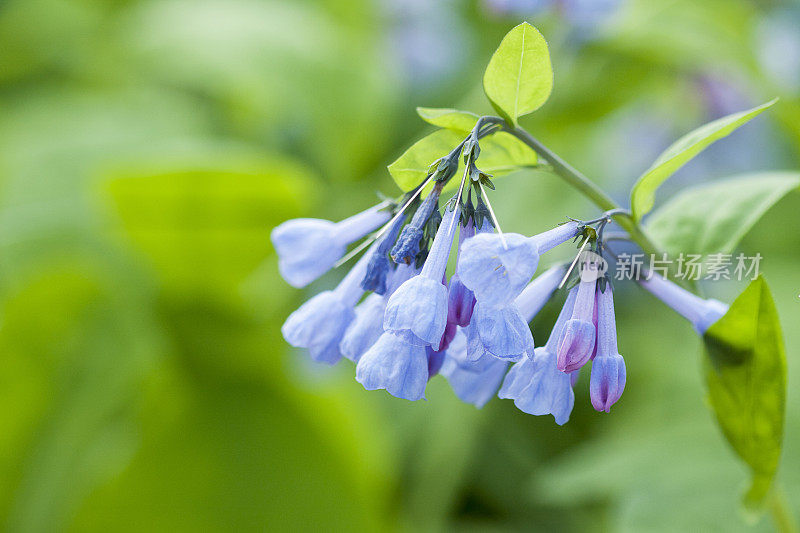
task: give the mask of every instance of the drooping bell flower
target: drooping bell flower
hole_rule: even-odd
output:
[[[384,330],[397,333],[405,332],[438,350],[446,327],[448,311],[448,299],[447,288],[442,283],[456,228],[459,207],[455,206],[452,211],[446,211],[435,237],[427,258],[419,274],[402,284],[389,299],[384,317]]]
[[[348,273],[334,290],[322,292],[306,302],[289,316],[281,328],[282,333],[287,342],[293,346],[307,349],[314,360],[333,365],[341,358],[340,343],[348,327],[355,317],[354,307],[364,293],[361,284],[370,257],[366,253]],[[372,251],[377,246],[373,244]]]
[[[479,302],[475,306],[472,319],[467,331],[468,352],[471,360],[475,360],[481,357],[485,353],[497,358],[509,361],[518,361],[524,356],[533,354],[534,344],[533,338],[530,328],[515,304],[498,307],[485,306]]]
[[[625,387],[626,377],[626,369],[624,360],[618,351],[612,289],[611,285],[607,284],[604,292],[598,290],[598,309],[597,354],[592,364],[590,384],[590,396],[593,407],[598,411],[610,412],[611,406],[619,400]]]
[[[491,306],[506,305],[513,302],[530,280],[537,268],[540,255],[579,234],[582,229],[577,222],[568,222],[549,231],[530,237],[514,233],[500,234],[481,233],[467,240],[464,244],[456,271],[464,285],[473,291],[478,302]]]
[[[476,304],[471,323],[465,329],[467,340],[467,358],[471,361],[478,361],[485,353],[500,359],[518,362],[524,355],[533,356],[534,340],[528,324],[545,304],[557,287],[564,272],[563,267],[555,267],[550,269],[527,286],[511,305],[489,306],[480,301]]]
[[[355,308],[355,317],[349,326],[340,344],[341,355],[357,363],[360,358],[378,339],[384,331],[383,326],[383,318],[388,297],[400,285],[416,273],[413,265],[398,265],[389,276],[386,295],[370,294]]]
[[[367,390],[385,389],[392,395],[396,397],[414,401],[423,398],[429,375],[429,361],[426,346],[422,344],[415,344],[408,342],[407,337],[387,331],[382,334],[376,343],[367,350],[358,362],[356,369],[356,379]]]
[[[424,228],[437,205],[442,187],[438,182],[417,209],[410,223],[405,226],[390,253],[391,258],[398,264],[410,264],[414,262],[420,250],[420,242],[424,235]]]
[[[335,263],[345,254],[348,245],[358,240],[388,221],[391,216],[383,204],[379,204],[367,210],[337,223],[322,219],[302,218],[289,220],[274,228],[271,233],[271,240],[279,257],[279,270],[283,278],[291,285],[298,288],[304,287],[332,268]]]
[[[563,372],[571,372],[579,369],[588,362],[593,353],[596,339],[596,330],[592,321],[596,302],[595,293],[597,282],[596,278],[591,277],[587,279],[582,279],[577,288],[577,294],[571,318],[566,322],[558,342],[557,355],[557,366]]]
[[[704,299],[699,297],[658,275],[652,274],[649,279],[638,279],[639,284],[654,295],[671,308],[690,322],[697,333],[703,335],[707,329],[727,312],[729,306],[715,299]]]
[[[545,345],[535,349],[533,359],[526,358],[512,366],[505,379],[498,395],[501,398],[513,399],[516,407],[524,412],[534,415],[552,414],[557,424],[562,425],[567,422],[574,405],[573,379],[577,372],[565,373],[557,368],[557,341],[573,312],[578,289],[574,288],[570,292]]]

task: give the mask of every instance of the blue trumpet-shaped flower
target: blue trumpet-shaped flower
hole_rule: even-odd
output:
[[[513,233],[504,235],[481,233],[467,240],[464,244],[456,271],[464,285],[474,292],[477,301],[489,305],[505,305],[511,303],[517,297],[536,271],[540,255],[575,236],[581,231],[577,222],[569,222],[547,232],[531,237],[527,237]]]
[[[524,355],[533,356],[533,338],[528,323],[546,303],[556,288],[564,272],[563,267],[555,267],[550,269],[525,288],[513,304],[501,306],[489,306],[481,302],[476,305],[472,321],[465,331],[467,338],[467,360],[474,362],[480,359],[486,354],[502,359],[514,361],[518,360]]]
[[[329,270],[344,254],[348,245],[364,236],[389,220],[390,213],[384,210],[384,206],[380,204],[337,223],[325,220],[305,218],[286,221],[273,229],[271,239],[279,258],[279,270],[283,278],[291,285],[298,288],[303,287]]]
[[[570,372],[578,369],[588,362],[594,352],[596,337],[596,330],[593,322],[594,310],[596,301],[595,294],[597,282],[595,278],[588,280],[582,280],[577,288],[577,294],[572,316],[565,324],[558,343],[557,354],[557,364],[559,369],[564,372]]]
[[[649,279],[638,279],[640,285],[656,296],[663,302],[690,322],[697,333],[703,335],[707,329],[727,312],[728,306],[720,301],[713,299],[704,299],[697,296],[660,276],[652,274]]]
[[[424,397],[424,392],[429,376],[429,364],[426,346],[408,343],[402,336],[389,332],[384,332],[378,340],[359,360],[356,369],[356,380],[368,390],[386,389],[393,396],[413,401]]]
[[[348,327],[355,317],[354,307],[363,294],[360,283],[365,273],[369,257],[364,255],[334,290],[322,292],[306,302],[288,317],[281,329],[283,335],[287,342],[293,346],[308,349],[312,358],[317,361],[329,364],[335,364],[341,358],[340,343]]]
[[[534,346],[533,336],[527,322],[523,317],[515,304],[498,307],[485,306],[480,302],[476,304],[471,323],[468,329],[468,351],[470,360],[477,360],[485,353],[497,358],[516,362],[526,355],[530,356],[533,352]]]
[[[455,232],[459,208],[456,206],[455,210],[446,212],[437,232],[425,263],[419,275],[412,278],[401,285],[389,299],[384,318],[384,330],[398,333],[405,332],[414,336],[438,350],[446,327],[448,311],[448,298],[447,289],[442,282]]]
[[[590,386],[590,396],[593,407],[599,411],[610,412],[611,406],[619,400],[625,387],[626,377],[626,369],[624,360],[618,352],[612,289],[610,283],[604,292],[597,291],[598,309],[597,354],[592,364]]]
[[[527,358],[514,365],[508,373],[498,396],[502,398],[513,399],[517,408],[529,414],[538,415],[552,414],[557,424],[562,425],[567,422],[574,404],[573,379],[576,373],[569,374],[559,371],[556,362],[557,358],[556,353],[557,340],[573,311],[578,291],[572,290],[569,294],[545,346],[536,349],[532,359]]]

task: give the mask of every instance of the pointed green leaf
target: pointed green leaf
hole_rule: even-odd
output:
[[[417,107],[417,113],[423,120],[435,126],[452,130],[459,132],[465,135],[471,131],[480,116],[474,113],[450,108],[435,108]]]
[[[660,155],[650,168],[640,177],[634,186],[631,195],[631,206],[634,217],[637,221],[653,208],[656,190],[668,178],[686,163],[708,146],[717,140],[726,137],[736,129],[776,103],[776,99],[755,108],[726,116],[704,125],[683,136]]]
[[[427,176],[431,163],[446,155],[463,140],[464,135],[448,129],[441,129],[418,141],[408,149],[394,162],[388,166],[388,170],[399,187],[405,192],[419,185]],[[502,176],[520,168],[536,166],[537,160],[536,154],[520,141],[508,133],[499,132],[480,140],[481,154],[476,164],[483,171],[496,177]],[[454,190],[459,186],[462,172],[457,171],[444,190]]]
[[[751,283],[733,303],[727,313],[707,330],[703,338],[706,350],[705,367],[710,404],[725,436],[737,454],[752,470],[752,484],[745,497],[745,504],[751,508],[759,507],[768,493],[780,459],[785,416],[786,370],[785,350],[778,316],[772,296],[764,279],[760,277]]]
[[[730,253],[749,230],[771,207],[790,191],[800,187],[800,172],[762,172],[735,177],[686,189],[652,212],[645,222],[647,233],[659,244],[661,249],[673,255],[681,253],[699,254]]]
[[[543,105],[550,95],[553,85],[553,75],[547,43],[538,30],[526,21],[511,30],[505,37],[489,62],[483,78],[484,92],[498,113],[510,123],[516,125],[518,117],[531,113]]]

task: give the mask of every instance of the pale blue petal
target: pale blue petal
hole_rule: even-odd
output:
[[[487,364],[481,366],[481,370],[470,370],[459,365],[455,359],[449,356],[449,351],[441,370],[442,375],[446,378],[457,397],[466,403],[472,404],[479,408],[483,407],[496,392],[506,372],[509,363],[487,356]]]
[[[447,300],[447,289],[441,282],[420,275],[414,277],[402,284],[390,298],[386,310],[384,318],[384,330],[398,332],[409,331],[427,343],[437,348],[445,331],[448,305]]]
[[[384,389],[396,397],[411,400],[418,400],[424,397],[424,392],[428,379],[428,361],[425,347],[408,344],[401,338],[389,332],[385,332],[371,348],[362,356],[357,365],[356,372],[356,380],[368,390]]]
[[[503,384],[497,396],[504,399],[516,399],[520,394],[530,383],[533,377],[535,366],[531,358],[526,357],[522,360],[512,365],[504,380]]]
[[[383,332],[383,318],[386,302],[385,298],[376,294],[371,294],[360,304],[355,308],[355,318],[348,328],[340,344],[340,349],[343,356],[352,361],[357,362],[363,354],[376,342]]]
[[[331,269],[336,262],[343,256],[346,250],[347,243],[335,238],[336,224],[327,220],[313,219],[295,219],[284,222],[272,230],[271,239],[279,258],[278,266],[282,276],[290,285],[301,288]]]
[[[571,386],[571,378],[570,374],[559,371],[556,365],[556,355],[541,348],[536,350],[533,362],[534,370],[530,384],[520,392],[515,400],[515,406],[524,412],[534,415],[543,415],[552,414],[557,424],[562,425],[568,421],[574,405],[574,393]]]
[[[505,244],[499,234],[480,233],[465,241],[461,251],[456,271],[464,285],[473,291],[477,300],[488,305],[505,305],[513,302],[535,273],[539,258],[536,242],[519,234],[511,233],[504,234]]]
[[[330,364],[336,363],[341,357],[339,346],[347,328],[356,315],[353,308],[342,300],[338,295],[331,291],[327,291],[317,295],[305,303],[288,317],[281,329],[283,335],[287,342],[293,346],[308,349],[311,356],[314,360]]]
[[[520,359],[527,353],[533,353],[534,347],[533,337],[530,328],[514,304],[501,307],[489,307],[478,301],[473,314],[473,321],[472,325],[476,330],[484,349],[490,354],[497,358],[515,361]]]

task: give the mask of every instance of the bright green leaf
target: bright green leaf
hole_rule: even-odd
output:
[[[435,108],[417,107],[417,112],[420,117],[427,122],[435,126],[452,130],[462,133],[465,135],[471,131],[480,116],[474,113],[450,108]]]
[[[394,162],[388,166],[388,170],[399,187],[405,192],[419,185],[427,176],[429,167],[433,162],[446,155],[463,140],[464,134],[448,129],[441,129],[418,141],[409,148]],[[500,132],[480,140],[481,152],[476,164],[481,170],[496,177],[507,174],[522,167],[536,166],[537,160],[536,154],[520,141],[508,133]],[[457,173],[444,190],[453,190],[459,186],[461,174]]]
[[[755,108],[726,116],[704,125],[683,136],[659,156],[653,164],[638,180],[634,186],[631,195],[631,203],[633,215],[637,220],[651,210],[654,204],[656,190],[668,178],[686,163],[715,141],[727,136],[740,126],[744,124],[777,102],[777,98]]]
[[[751,283],[733,303],[728,312],[708,329],[704,336],[707,357],[705,361],[707,383],[710,403],[725,436],[737,454],[752,469],[752,484],[745,498],[747,507],[758,507],[767,495],[780,460],[785,415],[786,371],[785,349],[778,317],[772,296],[764,279],[760,277]]]
[[[770,207],[790,191],[800,186],[800,172],[764,172],[746,175],[693,187],[683,191],[655,210],[648,218],[645,225],[648,233],[667,252],[674,255],[681,253],[703,254],[732,252],[739,241]]]
[[[526,21],[511,30],[505,37],[489,62],[483,78],[484,91],[498,113],[511,123],[516,125],[518,117],[533,112],[544,104],[552,91],[553,83],[553,75],[547,43],[539,31]]]

